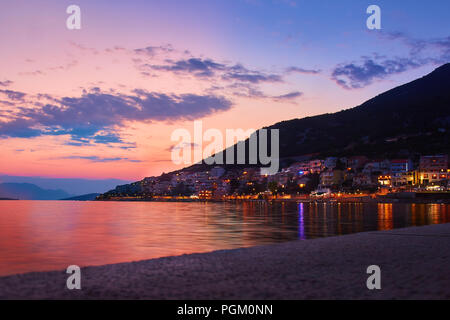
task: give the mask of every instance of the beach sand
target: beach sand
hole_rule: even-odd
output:
[[[10,276],[0,278],[0,299],[450,299],[450,224],[444,224],[379,232],[368,232],[343,236],[291,242],[272,245],[163,258],[137,262],[82,268],[81,289],[70,291],[66,287],[67,274],[63,271],[57,271]],[[369,275],[365,271],[369,265],[378,265],[381,269],[381,290],[368,290],[366,284]]]

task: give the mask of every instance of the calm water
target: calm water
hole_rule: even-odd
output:
[[[272,205],[258,202],[244,203],[168,203],[146,202],[69,202],[47,201],[0,201],[0,276],[33,271],[64,269],[73,264],[82,266],[97,265],[140,260],[159,257],[267,244],[300,239],[307,239],[376,230],[384,230],[412,226],[450,222],[450,205],[432,204],[310,204],[280,203]]]

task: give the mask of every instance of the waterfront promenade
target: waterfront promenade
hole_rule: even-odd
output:
[[[450,299],[450,224],[445,224],[378,232],[371,232],[249,248],[173,257],[96,267],[82,268],[82,290],[70,291],[64,288],[68,275],[63,271],[19,275],[0,278],[0,299],[169,299]],[[378,265],[381,269],[381,290],[368,290],[366,286],[368,265]]]

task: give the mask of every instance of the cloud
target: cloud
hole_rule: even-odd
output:
[[[16,105],[12,102],[3,100],[0,100],[0,104],[6,105],[7,106],[11,106],[9,107],[14,106]]]
[[[139,96],[129,98],[133,100],[141,110],[135,114],[136,120],[142,119],[159,121],[174,120],[193,120],[207,116],[217,112],[229,110],[232,106],[232,102],[222,96],[207,95],[185,94],[180,95],[170,94],[149,93],[143,90],[135,90],[134,92]]]
[[[390,41],[399,41],[410,50],[404,57],[394,57],[390,58],[376,54],[371,57],[362,56],[360,61],[356,62],[344,63],[337,65],[332,72],[331,77],[338,85],[346,89],[357,89],[365,87],[371,84],[375,81],[384,79],[392,75],[402,73],[412,69],[421,67],[430,64],[439,65],[450,62],[450,37],[426,39],[418,39],[410,37],[404,33],[398,32],[381,32],[376,34],[380,39]]]
[[[13,85],[13,81],[7,80],[3,81],[0,81],[0,86],[7,87],[11,85],[12,83]]]
[[[23,99],[26,95],[25,93],[16,91],[8,90],[0,90],[0,93],[4,94],[6,96],[11,100],[18,101],[22,101]]]
[[[15,119],[8,122],[0,122],[0,137],[25,138],[29,138],[36,137],[41,135],[41,131],[37,129],[33,129],[34,122],[26,119]]]
[[[71,135],[72,145],[107,144],[117,144],[124,143],[117,132],[128,121],[160,121],[193,120],[218,112],[225,111],[232,107],[232,102],[220,96],[210,95],[182,94],[165,94],[136,90],[131,95],[104,93],[98,90],[94,90],[79,97],[50,98],[50,103],[44,104],[38,108],[17,107],[13,114],[11,120],[7,122],[0,122],[0,137],[34,137],[42,135]],[[46,95],[40,95],[41,99]]]
[[[293,100],[304,95],[304,92],[296,91],[281,95],[275,96],[269,95],[265,93],[258,89],[258,87],[251,83],[233,83],[224,87],[213,86],[207,91],[213,92],[226,90],[228,93],[238,97],[253,99],[267,99],[279,102]]]
[[[335,67],[332,73],[332,79],[340,86],[347,89],[356,89],[365,87],[373,83],[373,81],[383,79],[391,75],[401,73],[413,68],[421,67],[424,62],[403,58],[385,59],[377,62],[378,59],[374,59],[363,57],[363,61],[358,63],[341,64]]]
[[[39,76],[47,74],[44,71],[40,70],[34,70],[36,71],[26,72],[19,72],[19,75],[24,76]]]
[[[63,65],[56,66],[54,67],[50,67],[46,69],[48,70],[54,71],[59,70],[66,71],[78,65],[78,61],[77,60],[73,60]]]
[[[303,96],[303,93],[298,91],[295,91],[290,93],[278,96],[273,97],[273,98],[275,101],[279,101],[292,100],[297,98]]]
[[[210,77],[214,75],[214,70],[223,70],[227,67],[225,65],[217,63],[209,59],[204,60],[197,58],[191,58],[191,59],[172,62],[168,65],[161,65],[149,66],[155,70],[160,70],[176,72],[180,72],[191,73],[198,77]]]
[[[121,157],[107,158],[103,158],[96,156],[68,156],[70,157],[65,157],[62,159],[75,159],[88,160],[92,162],[114,162],[123,161],[137,163],[143,162],[141,160],[137,160],[126,158]]]
[[[292,73],[309,74],[317,74],[321,73],[321,70],[307,69],[302,68],[293,66],[286,68],[286,73]]]
[[[189,59],[183,59],[175,61],[167,60],[165,65],[153,65],[147,64],[139,65],[138,68],[143,72],[149,68],[158,71],[168,71],[168,72],[189,74],[201,78],[207,78],[217,76],[223,80],[230,81],[235,81],[251,83],[272,82],[281,82],[283,81],[281,76],[276,74],[267,74],[263,72],[255,70],[249,70],[240,64],[230,65],[216,62],[211,59],[191,58]]]
[[[227,68],[227,72],[221,77],[225,80],[237,80],[241,82],[247,82],[255,84],[262,82],[267,82],[271,83],[278,82],[283,82],[281,75],[271,74],[266,74],[262,72],[254,70],[250,70],[246,68],[240,64],[235,65]]]
[[[211,90],[217,90],[226,89],[231,91],[229,92],[235,96],[249,98],[253,98],[257,99],[262,98],[267,98],[269,97],[265,94],[254,85],[250,83],[234,83],[229,85],[224,88],[211,88]]]
[[[243,82],[248,82],[258,84],[256,83],[266,82],[273,83],[277,82],[281,82],[283,81],[280,75],[267,75],[260,73],[255,72],[249,73],[232,72],[225,75],[224,75],[223,79],[226,80],[235,80]]]
[[[428,63],[442,64],[446,63],[450,61],[450,36],[446,37],[438,38],[422,39],[414,38],[409,36],[405,33],[401,32],[381,32],[377,35],[382,39],[390,41],[400,41],[410,49],[410,56],[416,56],[421,54],[425,54],[428,59],[424,60]]]
[[[168,53],[173,52],[175,51],[171,44],[166,44],[168,45],[156,46],[150,46],[143,48],[139,48],[134,50],[135,53],[145,55],[152,57],[153,57],[158,54],[164,53]]]
[[[171,73],[178,76],[183,75],[193,77],[203,81],[207,81],[213,84],[208,92],[221,92],[225,94],[230,94],[235,96],[251,98],[273,98],[264,94],[258,87],[262,83],[280,83],[284,82],[283,77],[287,72],[274,73],[270,73],[260,70],[251,70],[239,63],[219,62],[211,58],[195,57],[188,51],[179,51],[174,49],[170,46],[161,46],[159,47],[151,46],[146,48],[137,49],[133,52],[144,56],[144,57],[133,58],[134,65],[144,77],[158,77],[166,73]],[[320,72],[319,70],[310,70],[292,67],[289,72],[300,72],[312,74]],[[167,54],[174,52],[179,58],[168,59]],[[158,63],[149,63],[145,56],[159,61]]]

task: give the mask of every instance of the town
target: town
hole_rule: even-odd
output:
[[[316,159],[312,158],[292,163],[273,175],[261,174],[261,169],[256,167],[242,168],[229,168],[225,166],[208,167],[205,171],[198,170],[192,171],[186,169],[176,172],[164,174],[158,177],[149,177],[137,182],[127,185],[121,186],[98,197],[97,200],[222,200],[252,199],[257,200],[323,198],[355,198],[384,196],[411,197],[418,193],[430,195],[438,195],[445,199],[449,197],[446,191],[450,191],[450,170],[448,164],[448,155],[423,155],[414,160],[408,158],[402,159],[370,159],[365,156],[339,157],[328,157],[324,159]]]

